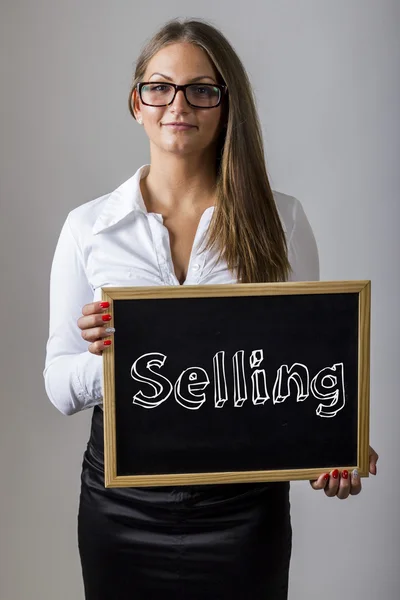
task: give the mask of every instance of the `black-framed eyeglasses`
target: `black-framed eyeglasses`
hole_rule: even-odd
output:
[[[143,104],[157,107],[170,105],[173,102],[178,91],[182,90],[189,105],[196,108],[214,108],[220,105],[223,96],[227,91],[227,86],[220,84],[214,84],[196,83],[181,85],[170,83],[169,82],[138,82],[137,87],[140,98]]]

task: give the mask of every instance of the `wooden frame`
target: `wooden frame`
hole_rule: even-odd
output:
[[[369,445],[370,343],[370,281],[341,281],[256,284],[227,284],[204,286],[192,286],[138,287],[134,288],[116,287],[102,288],[102,300],[110,303],[109,313],[113,316],[113,301],[128,299],[180,298],[261,295],[284,295],[357,293],[359,297],[358,333],[358,425],[357,464],[341,465],[348,470],[357,468],[361,477],[369,477]],[[321,469],[225,472],[122,476],[117,475],[114,370],[114,347],[112,345],[103,352],[104,425],[105,487],[131,487],[136,486],[179,485],[241,482],[284,481],[307,479],[314,479],[321,475]]]

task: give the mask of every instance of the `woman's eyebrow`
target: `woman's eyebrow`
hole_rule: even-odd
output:
[[[189,80],[189,83],[195,82],[206,78],[210,79],[214,82],[215,82],[214,78],[210,76],[206,75],[202,75]],[[150,79],[155,75],[159,76],[170,81],[173,81],[173,79],[160,73],[154,73],[150,76],[149,80]]]

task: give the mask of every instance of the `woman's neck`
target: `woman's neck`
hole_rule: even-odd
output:
[[[149,212],[168,213],[172,212],[193,214],[204,210],[215,203],[216,180],[215,163],[214,157],[208,160],[203,157],[187,157],[181,158],[174,155],[167,156],[163,153],[162,160],[152,159],[148,174],[141,181],[141,190],[144,201]]]

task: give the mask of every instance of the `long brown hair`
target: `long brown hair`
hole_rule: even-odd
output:
[[[129,97],[129,108],[133,118],[132,95],[137,84],[143,77],[150,59],[162,48],[173,43],[184,42],[195,44],[205,50],[218,75],[219,81],[227,86],[229,92],[225,95],[221,119],[225,120],[217,144],[217,175],[216,204],[208,232],[206,248],[218,248],[220,258],[224,258],[229,269],[235,272],[240,283],[252,283],[287,280],[290,269],[286,240],[267,175],[261,129],[252,88],[243,64],[231,45],[221,32],[207,22],[197,19],[173,19],[165,24],[144,46],[136,63],[135,73]]]

